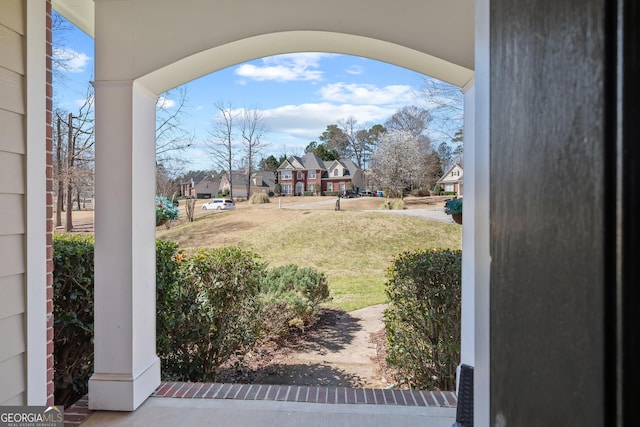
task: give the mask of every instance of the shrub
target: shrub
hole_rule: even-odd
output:
[[[304,191],[303,195],[306,196],[314,196],[315,194],[315,192],[311,191]]]
[[[180,286],[169,292],[173,303],[167,314],[169,329],[161,332],[166,338],[169,351],[160,355],[163,362],[165,378],[187,381],[216,381],[218,369],[232,355],[242,355],[258,338],[260,327],[257,297],[260,281],[264,267],[257,259],[256,255],[232,248],[202,250],[183,260],[184,277]]]
[[[338,196],[339,193],[334,191],[326,191],[322,194],[325,196]]]
[[[393,210],[400,210],[404,209],[404,203],[403,199],[395,198],[393,199],[388,200],[382,205],[382,209]]]
[[[410,191],[410,194],[415,197],[423,197],[428,196],[430,195],[430,191],[426,189],[422,188],[418,189],[414,189]]]
[[[155,207],[156,215],[156,226],[162,225],[171,220],[177,219],[179,211],[177,206],[171,201],[165,197],[161,196],[156,196],[155,200],[156,208]]]
[[[276,185],[275,183],[274,190],[275,194],[279,196],[282,192],[282,189],[281,184],[277,183]]]
[[[249,200],[249,204],[261,204],[270,203],[270,201],[269,196],[265,193],[255,193],[251,195]]]
[[[54,386],[55,404],[68,406],[87,393],[88,380],[93,371],[94,287],[94,246],[92,236],[55,235],[53,241],[53,287],[54,341]]]
[[[158,240],[156,242],[156,350],[158,355],[163,362],[163,369],[165,368],[164,362],[172,352],[172,337],[171,333],[175,317],[175,302],[181,287],[183,276],[182,263],[184,259],[184,255],[178,248],[178,243]]]
[[[434,187],[434,193],[439,194],[442,190],[440,184],[436,184]]]
[[[326,277],[323,273],[309,267],[301,267],[291,264],[268,270],[261,283],[261,298],[263,325],[268,338],[277,338],[287,334],[292,327],[303,329],[315,323],[320,304],[329,300],[329,289]]]
[[[397,380],[408,384],[413,388],[451,390],[455,390],[455,371],[460,357],[461,287],[461,250],[433,250],[421,252],[403,253],[395,259],[389,271],[386,292],[390,300],[389,307],[385,310],[384,317],[388,351],[387,362],[396,372]]]

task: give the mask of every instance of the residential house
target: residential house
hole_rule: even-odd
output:
[[[301,157],[291,156],[280,165],[278,171],[282,194],[289,195],[302,195],[306,194],[321,195],[326,193],[341,192],[347,189],[353,189],[357,190],[364,188],[365,178],[365,173],[350,160],[342,160],[324,161],[311,152]]]
[[[275,176],[274,172],[268,171],[253,171],[250,186],[250,190],[251,194],[260,193],[266,193],[273,192],[275,188]],[[234,199],[247,199],[247,178],[246,171],[242,170],[234,170],[231,175],[232,179],[231,181],[233,190],[232,193]],[[229,191],[231,188],[227,172],[222,172],[221,177],[220,190],[224,192]]]
[[[640,345],[639,239],[638,214],[640,191],[640,117],[638,112],[640,31],[638,2],[609,2],[604,0],[515,2],[506,0],[444,1],[430,0],[373,1],[364,14],[359,2],[232,1],[221,11],[218,2],[136,0],[100,1],[55,0],[56,8],[95,39],[96,180],[94,373],[89,385],[90,409],[133,411],[160,385],[160,362],[155,352],[155,228],[153,218],[155,182],[155,105],[160,93],[198,77],[244,61],[285,52],[334,51],[386,61],[447,81],[465,92],[465,155],[469,177],[463,229],[461,361],[474,366],[474,425],[586,425],[639,425],[638,396]],[[51,68],[51,1],[0,0],[0,337],[0,405],[49,405],[53,403],[52,196]],[[571,189],[560,197],[549,189],[561,182],[571,182]],[[337,9],[350,20],[331,20]],[[382,405],[372,417],[390,412]],[[157,23],[171,21],[174,32]]]
[[[449,168],[446,172],[436,183],[440,185],[442,191],[449,192],[455,192],[459,196],[463,196],[463,168],[461,163],[456,163]]]
[[[211,175],[209,174],[195,184],[194,189],[195,194],[196,198],[201,199],[211,198],[216,197],[220,189],[221,183],[221,178],[219,174],[215,175]]]

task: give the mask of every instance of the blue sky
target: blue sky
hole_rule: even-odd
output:
[[[424,84],[425,75],[385,63],[360,57],[325,53],[300,53],[268,57],[229,67],[186,84],[187,92],[187,104],[184,127],[194,135],[194,145],[181,155],[191,163],[186,169],[213,169],[213,162],[209,158],[206,146],[217,110],[216,103],[230,104],[235,108],[257,108],[262,111],[265,123],[270,132],[262,139],[270,143],[263,155],[301,154],[308,143],[318,139],[327,126],[349,117],[355,118],[358,124],[368,128],[375,124],[381,124],[400,108],[411,104],[424,106],[425,100],[418,95]],[[71,111],[81,103],[86,93],[88,82],[93,79],[94,55],[93,40],[73,26],[64,32],[59,44],[63,49],[53,54],[63,57],[67,55],[71,58],[69,70],[61,73],[65,76],[63,85],[53,89],[57,104]],[[165,94],[168,109],[174,108],[179,94],[175,90]]]

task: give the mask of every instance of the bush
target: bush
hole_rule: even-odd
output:
[[[261,204],[270,203],[270,201],[269,196],[265,193],[255,193],[250,196],[249,204]]]
[[[233,355],[241,355],[256,342],[259,336],[260,327],[257,297],[264,266],[257,262],[257,255],[232,248],[202,250],[181,261],[184,274],[181,284],[167,291],[172,305],[164,315],[168,317],[168,329],[160,331],[158,340],[166,341],[168,350],[160,355],[164,369],[164,376],[168,379],[184,381],[216,381],[219,367]]]
[[[178,218],[179,209],[174,203],[165,197],[161,196],[156,196],[155,200],[156,208],[156,226],[162,225],[171,220],[174,220]]]
[[[320,304],[329,300],[329,289],[325,275],[317,270],[290,264],[272,269],[267,272],[261,283],[261,300],[263,325],[268,338],[278,338],[287,334],[292,327],[303,329],[315,323]]]
[[[389,307],[385,310],[384,317],[388,351],[387,362],[396,372],[397,380],[408,384],[413,388],[428,389],[455,390],[455,374],[457,365],[460,359],[461,301],[461,251],[440,249],[421,252],[403,253],[395,259],[389,271],[386,292],[390,300]]]
[[[398,198],[394,198],[387,201],[382,205],[382,209],[393,210],[403,210],[404,208],[404,202],[403,200]]]
[[[274,187],[274,193],[279,196],[282,192],[282,189],[281,184],[277,183]]]
[[[322,194],[325,196],[338,196],[339,193],[334,191],[326,191]]]
[[[68,406],[87,393],[88,380],[93,371],[94,288],[94,246],[92,236],[55,235],[53,241],[53,287],[54,341],[54,386],[55,404]]]
[[[178,243],[158,240],[156,242],[156,350],[158,355],[163,362],[163,369],[165,368],[164,362],[172,352],[172,340],[171,331],[173,327],[175,315],[175,302],[181,287],[183,276],[182,263],[184,259],[184,255],[178,248]]]
[[[423,197],[428,196],[430,195],[430,191],[427,189],[419,188],[421,189],[414,189],[410,191],[410,194],[415,197]]]
[[[314,196],[315,194],[315,192],[311,191],[306,191],[302,194],[305,196]]]

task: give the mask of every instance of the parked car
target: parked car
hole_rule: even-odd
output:
[[[345,190],[341,195],[341,197],[346,198],[354,198],[359,197],[359,194],[354,190]]]
[[[202,210],[233,210],[235,206],[233,201],[229,199],[214,199],[202,205]]]
[[[372,191],[368,190],[360,190],[359,195],[361,196],[372,197],[374,195]]]

